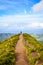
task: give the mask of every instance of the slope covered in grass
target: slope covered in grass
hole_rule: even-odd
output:
[[[23,34],[25,44],[27,56],[30,63],[30,65],[43,65],[43,45],[40,43],[33,37],[28,34]]]
[[[7,40],[3,41],[0,45],[0,65],[13,65],[15,62],[15,47],[17,42],[19,38],[19,34],[14,36],[13,36]]]
[[[31,36],[32,36],[38,40],[39,42],[43,44],[43,34],[31,34]]]

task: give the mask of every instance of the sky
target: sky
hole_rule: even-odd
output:
[[[0,33],[17,33],[21,31],[27,33],[41,33],[42,35],[43,31],[43,0],[0,0]]]

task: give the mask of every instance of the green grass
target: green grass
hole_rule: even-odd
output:
[[[27,40],[29,42],[27,43],[33,46],[33,47],[30,46],[29,48],[28,44],[27,46],[25,42],[25,44],[26,50],[26,52],[28,59],[29,60],[31,65],[37,65],[39,59],[40,60],[43,62],[43,45],[39,42],[33,37],[28,34],[23,34],[24,40],[25,41]],[[35,52],[39,55],[36,55],[35,57],[30,54],[34,53]],[[41,64],[42,65],[43,65],[43,63]]]
[[[0,65],[14,65],[14,64],[16,60],[15,57],[16,59],[15,54],[15,47],[17,42],[19,38],[19,34],[14,36],[13,36],[7,40],[3,41],[0,45]]]
[[[15,35],[10,38],[9,39],[2,42],[0,42],[0,65],[14,65],[16,61],[16,58],[15,47],[19,38],[19,35],[21,34],[16,34],[18,35]],[[33,37],[28,34],[23,34],[24,41],[29,41],[28,42],[28,44],[32,45],[33,47],[30,46],[30,47],[26,45],[26,42],[25,43],[26,52],[28,59],[29,60],[31,65],[37,65],[39,59],[40,60],[43,62],[43,45],[39,42]],[[35,56],[30,55],[35,52],[36,52],[37,52],[38,55],[34,57]],[[43,65],[43,63],[41,64],[42,65]]]

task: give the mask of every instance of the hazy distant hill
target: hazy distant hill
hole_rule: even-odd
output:
[[[13,35],[15,34],[12,33],[0,33],[0,41],[6,40],[7,39]]]
[[[31,34],[32,36],[36,38],[36,39],[42,43],[43,43],[43,34]]]
[[[43,34],[33,34],[33,36],[37,38],[39,40],[43,40]]]

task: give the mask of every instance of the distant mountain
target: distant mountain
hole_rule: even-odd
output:
[[[13,35],[15,34],[12,33],[0,33],[0,41],[3,41],[7,39]]]
[[[42,43],[43,43],[43,34],[31,34],[32,36],[36,38],[36,39]]]
[[[38,40],[43,40],[43,34],[32,34],[32,36],[36,38]]]

